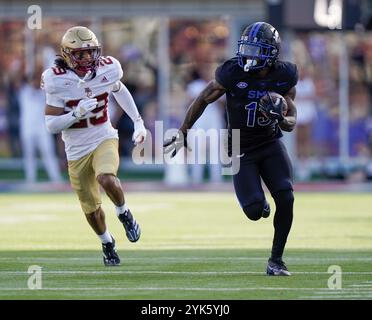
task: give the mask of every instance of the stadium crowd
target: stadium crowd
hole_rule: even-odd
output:
[[[297,87],[298,124],[296,131],[296,157],[301,164],[311,160],[323,161],[328,158],[337,158],[339,154],[339,43],[340,39],[339,34],[330,31],[324,32],[293,33],[290,41],[284,41],[283,54],[299,66],[300,78]],[[34,77],[38,77],[38,70],[51,66],[58,51],[61,34],[70,26],[79,24],[97,28],[92,21],[68,21],[60,19],[45,19],[46,28],[34,31],[32,41],[23,20],[0,21],[0,42],[6,44],[0,54],[0,67],[2,71],[0,78],[0,157],[5,159],[27,157],[22,138],[22,111],[21,92],[25,90],[28,81],[35,81]],[[157,22],[155,18],[143,20],[103,20],[98,30],[104,49],[103,55],[112,55],[118,58],[122,64],[124,72],[123,81],[131,92],[149,130],[154,132],[154,120],[160,120],[157,85],[158,65],[161,61],[157,55]],[[170,36],[169,54],[171,87],[169,112],[172,127],[178,127],[190,99],[190,83],[195,81],[195,72],[206,69],[211,79],[216,66],[227,57],[229,30],[226,21],[213,19],[207,20],[194,20],[172,19],[169,26]],[[343,32],[342,36],[347,48],[349,57],[349,149],[351,158],[363,159],[365,165],[372,156],[372,33],[360,32]],[[119,131],[120,139],[120,156],[130,157],[133,146],[131,135],[133,130],[130,118],[111,109],[112,121]],[[59,136],[53,136],[54,148],[61,169],[66,170],[66,161],[63,149],[63,143]],[[222,119],[224,108],[220,109]],[[372,171],[365,175],[372,177]],[[211,128],[217,124],[210,123]],[[283,39],[287,36],[283,31]]]

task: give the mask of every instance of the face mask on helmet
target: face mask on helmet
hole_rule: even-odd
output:
[[[98,60],[101,54],[101,52],[100,48],[94,48],[92,49],[81,49],[73,50],[71,53],[72,57],[72,61],[78,65],[77,69],[84,69],[79,71],[93,71],[97,65],[98,64]]]
[[[98,65],[101,54],[101,47],[93,47],[88,49],[86,48],[81,48],[77,49],[67,50],[65,52],[69,57],[71,67],[75,70],[82,72],[89,72],[87,71],[94,72]]]
[[[278,53],[276,48],[273,46],[265,44],[254,43],[246,40],[239,40],[238,43],[238,51],[237,53],[239,66],[240,66],[247,72],[251,70],[264,68],[272,65],[276,58]]]

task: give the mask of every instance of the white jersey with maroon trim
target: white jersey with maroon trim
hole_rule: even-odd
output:
[[[100,58],[100,62],[95,75],[91,80],[82,81],[73,71],[57,67],[52,67],[43,72],[41,86],[46,91],[46,103],[51,106],[61,108],[67,113],[77,106],[80,100],[86,98],[96,98],[98,102],[97,108],[85,115],[81,120],[70,127],[62,131],[62,138],[65,144],[65,149],[68,160],[76,160],[91,152],[101,143],[105,140],[113,138],[118,139],[117,131],[113,128],[108,115],[108,104],[109,96],[112,91],[114,84],[122,78],[123,72],[120,63],[113,57],[108,56]]]

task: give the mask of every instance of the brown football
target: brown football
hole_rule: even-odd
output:
[[[275,104],[273,105],[280,103],[280,99],[282,99],[283,103],[283,116],[286,116],[288,110],[288,106],[286,101],[284,97],[276,92],[271,91],[261,98],[260,103],[265,104],[263,105],[270,104]],[[269,98],[271,97],[271,99]],[[270,97],[269,96],[270,94]]]

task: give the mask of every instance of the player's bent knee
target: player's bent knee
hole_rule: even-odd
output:
[[[116,182],[116,178],[114,175],[110,174],[101,174],[97,176],[97,180],[98,182],[105,190],[110,189],[115,186]]]
[[[288,204],[292,205],[294,202],[294,195],[292,190],[283,190],[275,193],[273,196],[274,199],[276,204]]]
[[[92,221],[96,220],[99,214],[99,207],[97,210],[89,213],[85,213],[85,216],[88,221]]]
[[[261,202],[256,202],[254,203],[243,207],[243,210],[247,217],[251,220],[255,221],[259,220],[262,216],[262,213],[264,208],[265,202],[263,201]]]
[[[86,216],[93,216],[100,215],[103,211],[102,207],[100,206],[102,205],[97,205],[97,208],[95,210],[88,213],[85,213]]]

